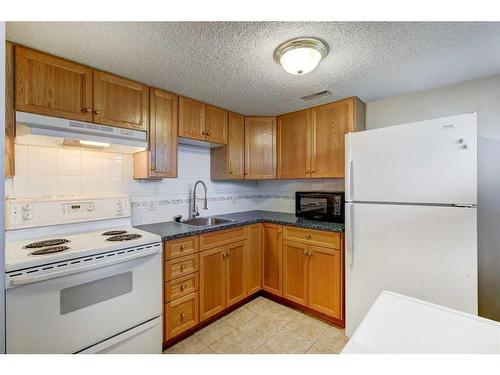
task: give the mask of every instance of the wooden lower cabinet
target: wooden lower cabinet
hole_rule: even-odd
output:
[[[226,246],[225,260],[226,274],[226,306],[230,306],[243,299],[247,296],[246,291],[245,269],[246,265],[245,260],[245,256],[248,250],[248,241],[243,241],[238,243]]]
[[[200,252],[200,322],[222,311],[225,307],[226,296],[225,291],[226,286],[225,257],[226,247],[220,247]]]
[[[294,302],[304,305],[308,305],[309,264],[308,245],[283,240],[283,297]]]
[[[174,300],[165,304],[165,310],[164,339],[166,341],[195,326],[199,323],[198,312],[199,307],[198,304],[198,292],[193,293]]]
[[[282,296],[282,235],[282,225],[263,223],[263,264],[262,289],[278,296]]]
[[[248,245],[247,241],[241,241],[236,243],[223,246],[200,252],[200,322],[220,312],[226,308],[243,299],[247,296],[246,292],[245,271],[245,256]]]
[[[262,224],[260,223],[249,226],[249,238],[245,261],[246,263],[245,269],[246,275],[246,281],[247,295],[249,295],[258,292],[262,286],[262,266],[263,246]]]
[[[339,250],[310,245],[309,250],[310,254],[309,259],[309,298],[308,307],[317,311],[335,318],[339,320],[343,320],[343,276],[342,267],[343,261],[342,252]]]
[[[343,289],[342,252],[337,249],[305,244],[301,242],[283,240],[283,297],[289,300],[341,321],[343,317]]]

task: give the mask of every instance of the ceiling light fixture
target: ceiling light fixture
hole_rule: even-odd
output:
[[[274,58],[277,63],[281,64],[285,71],[292,74],[299,75],[304,75],[314,70],[318,65],[322,58],[326,57],[328,53],[328,47],[326,43],[316,38],[298,38],[296,39],[290,40],[278,46],[274,53]]]

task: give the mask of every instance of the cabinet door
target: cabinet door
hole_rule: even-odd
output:
[[[276,178],[276,117],[245,117],[245,179],[272,179]]]
[[[228,112],[222,109],[208,105],[205,105],[205,140],[210,142],[222,144],[227,144],[228,140]]]
[[[311,139],[310,109],[292,113],[278,117],[277,124],[277,174],[278,178],[310,178]]]
[[[346,133],[353,130],[354,108],[354,98],[344,100],[312,108],[312,148],[311,171],[311,177],[320,178],[331,178],[344,177],[345,143],[344,139]]]
[[[342,296],[343,281],[341,251],[317,246],[310,245],[309,250],[311,254],[309,261],[309,307],[317,311],[328,315],[340,320],[343,320],[343,294]]]
[[[246,297],[245,266],[245,256],[248,250],[248,245],[247,241],[232,244],[227,246],[225,254],[226,272],[226,307],[230,306]]]
[[[282,246],[281,235],[282,229],[280,225],[264,223],[263,226],[263,267],[262,288],[271,293],[281,296],[282,294]]]
[[[306,306],[308,302],[309,264],[308,245],[297,242],[283,241],[283,297],[295,302]]]
[[[92,69],[75,63],[23,47],[15,46],[15,92],[16,110],[63,118],[85,121],[92,121]]]
[[[226,305],[226,285],[225,260],[224,255],[226,251],[226,247],[220,247],[204,251],[199,253],[200,265],[199,277],[200,285],[199,289],[200,303],[200,322],[218,313],[224,309]]]
[[[228,118],[228,136],[227,153],[228,175],[229,179],[244,179],[244,154],[245,146],[244,135],[245,131],[244,122],[244,117],[240,115],[232,113],[229,113]]]
[[[148,128],[149,106],[148,104],[149,100],[148,87],[140,83],[136,82],[101,71],[94,71],[94,113],[93,118],[94,122],[107,125],[146,131]]]
[[[164,331],[164,342],[197,325],[199,321],[198,312],[198,293],[196,292],[169,302],[165,304]]]
[[[258,292],[261,288],[262,282],[262,243],[263,239],[262,234],[262,224],[259,223],[249,226],[249,239],[248,243],[245,269],[247,274],[246,278],[247,294],[248,295]]]
[[[203,103],[184,97],[179,97],[179,118],[178,133],[179,137],[192,138],[192,139],[203,140],[205,139],[205,106]]]
[[[150,123],[149,140],[151,164],[151,175],[155,177],[177,177],[177,147],[178,99],[177,95],[157,89],[151,89],[150,98]]]

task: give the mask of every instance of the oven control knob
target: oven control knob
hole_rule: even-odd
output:
[[[26,220],[31,220],[33,217],[33,213],[30,211],[24,211],[23,214],[23,219]]]
[[[23,205],[23,211],[28,212],[32,211],[32,207],[33,208],[31,203],[26,203],[28,204]]]
[[[89,203],[86,205],[86,209],[88,212],[92,212],[95,208],[95,207],[93,203]]]

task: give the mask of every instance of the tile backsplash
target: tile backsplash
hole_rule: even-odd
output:
[[[133,224],[142,224],[172,220],[172,216],[180,214],[187,218],[189,208],[189,201],[194,183],[199,178],[207,184],[209,201],[207,211],[200,210],[201,215],[210,215],[256,209],[262,209],[289,212],[294,212],[294,193],[299,190],[344,190],[344,179],[310,180],[227,181],[210,181],[210,150],[206,148],[179,144],[178,177],[174,179],[143,181],[133,179],[133,155],[90,151],[78,149],[15,145],[16,175],[5,180],[5,196],[76,195],[129,194],[132,204]],[[203,187],[198,187],[198,196],[203,196]]]

